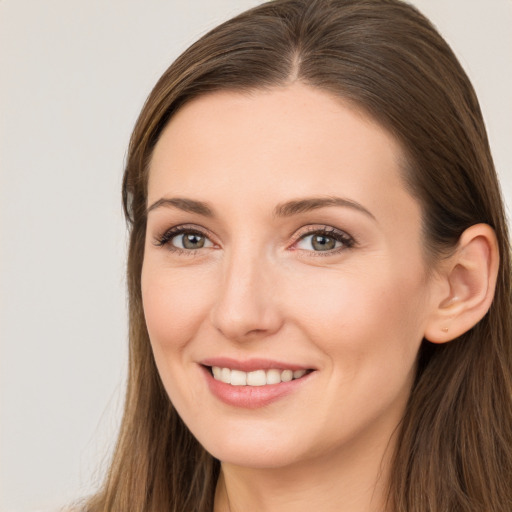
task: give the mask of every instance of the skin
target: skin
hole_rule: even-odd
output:
[[[166,390],[185,423],[203,446],[223,463],[214,510],[305,511],[383,511],[385,488],[394,435],[410,392],[418,349],[438,299],[439,282],[434,272],[427,272],[422,247],[420,206],[404,186],[400,164],[404,157],[398,142],[379,125],[349,105],[323,91],[298,83],[254,93],[216,92],[189,102],[172,118],[156,146],[150,166],[148,197],[148,224],[142,278],[142,294],[147,325],[157,366]],[[247,409],[224,404],[208,390],[200,360],[221,356],[237,359],[268,358],[314,369],[308,380],[288,395],[264,407]],[[292,200],[338,196],[360,206],[331,205],[287,216],[275,216],[276,206]],[[181,225],[206,235],[204,248],[179,250],[181,235],[159,245],[164,232]],[[346,233],[354,244],[339,242],[332,251],[314,251],[310,231],[326,229]],[[208,203],[212,217],[167,204],[154,204],[164,198],[184,198]]]

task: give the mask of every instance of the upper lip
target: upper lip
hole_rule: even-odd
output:
[[[200,361],[201,365],[210,367],[214,366],[223,368],[227,368],[247,372],[255,371],[260,369],[267,370],[271,369],[290,370],[311,370],[312,368],[308,366],[262,358],[255,358],[244,360],[239,360],[227,357],[212,357]]]

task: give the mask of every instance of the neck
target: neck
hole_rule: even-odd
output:
[[[318,457],[276,468],[254,468],[242,467],[223,462],[217,488],[214,512],[243,512],[249,510],[257,510],[261,512],[310,512],[315,509],[324,512],[382,512],[386,510],[387,485],[389,480],[390,460],[394,447],[394,436],[383,443],[367,442],[351,447],[346,447],[338,453],[331,452],[326,456]]]

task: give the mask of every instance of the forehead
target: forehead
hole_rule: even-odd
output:
[[[217,92],[202,96],[186,104],[169,122],[155,148],[150,165],[148,203],[166,194],[204,195],[226,201],[225,190],[237,193],[229,200],[243,203],[255,196],[276,201],[288,200],[292,196],[341,194],[366,203],[369,208],[375,207],[385,194],[409,195],[405,189],[402,177],[403,152],[398,142],[389,132],[359,110],[329,93],[301,84],[296,83],[289,86],[243,93],[227,91]]]

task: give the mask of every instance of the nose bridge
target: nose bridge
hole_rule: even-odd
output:
[[[227,252],[223,262],[221,279],[219,285],[219,292],[215,298],[215,302],[212,308],[211,317],[212,323],[225,336],[233,339],[242,340],[249,336],[270,334],[278,330],[281,324],[281,320],[275,299],[274,266],[263,250],[255,250],[255,246],[250,243],[241,243]]]

